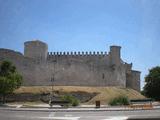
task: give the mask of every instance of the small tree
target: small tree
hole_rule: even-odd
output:
[[[146,96],[149,97],[156,99],[156,100],[160,100],[160,91],[159,93],[160,89],[160,66],[156,66],[158,67],[155,67],[149,70],[149,74],[145,77],[145,81],[146,83],[144,87],[144,91],[143,91]]]
[[[16,68],[11,62],[7,61],[3,61],[0,65],[0,95],[2,96],[2,100],[4,104],[5,103],[5,99],[6,95],[12,93],[15,89],[19,88],[22,82],[22,76],[19,74],[18,73],[16,70]]]

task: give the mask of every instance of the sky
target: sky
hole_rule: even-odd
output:
[[[49,52],[60,51],[109,51],[109,46],[113,45],[117,45],[122,47],[121,52],[121,57],[125,62],[129,63],[133,62],[133,69],[141,71],[141,89],[144,85],[144,77],[148,74],[148,70],[155,66],[160,65],[160,49],[159,45],[160,41],[160,0],[0,0],[0,48],[4,48],[11,49],[17,51],[23,52],[24,46],[24,42],[29,40],[33,40],[37,39],[47,43],[49,48]]]

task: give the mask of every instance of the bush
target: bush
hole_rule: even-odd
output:
[[[118,105],[129,105],[129,101],[128,97],[124,96],[120,96],[118,97],[117,97],[113,99],[109,102],[109,105],[113,106]]]
[[[70,105],[74,106],[78,106],[79,104],[79,100],[73,96],[71,95],[65,95],[61,97],[62,100],[67,101],[71,104]]]

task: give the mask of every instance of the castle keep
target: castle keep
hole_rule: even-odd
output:
[[[52,84],[51,79],[52,78],[54,85],[71,86],[115,86],[126,87],[134,89],[138,91],[140,90],[140,72],[138,71],[132,70],[132,64],[125,63],[121,58],[121,46],[110,46],[110,50],[107,54],[107,52],[48,52],[48,45],[45,43],[37,40],[35,41],[28,41],[24,43],[24,56],[22,53],[7,49],[0,49],[0,61],[4,60],[8,60],[14,63],[18,70],[23,76],[23,85],[28,86],[33,86],[50,85]]]

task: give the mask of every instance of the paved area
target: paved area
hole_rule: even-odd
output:
[[[66,111],[68,112],[64,112],[58,111],[60,112],[48,111],[18,111],[2,110],[1,108],[0,113],[0,120],[129,120],[143,119],[148,120],[152,119],[152,120],[156,119],[160,119],[160,110],[151,110],[127,111],[92,111],[84,112],[86,111],[76,112],[72,112]]]
[[[64,112],[68,111],[73,112],[90,111],[125,111],[140,110],[144,108],[138,108],[134,109],[126,106],[124,107],[125,106],[114,107],[104,106],[104,105],[100,107],[102,108],[95,108],[95,105],[83,105],[76,107],[67,108],[58,106],[58,105],[52,107],[52,108],[47,104],[42,104],[34,105],[24,106],[20,104],[9,104],[5,107],[0,107],[0,109],[12,110],[21,111],[47,111]],[[160,108],[159,104],[158,106],[154,106],[153,110],[154,109],[160,109]]]
[[[13,107],[18,107],[16,108],[25,107],[30,107],[43,108],[49,108],[50,107],[49,104],[44,103],[42,104],[34,104],[36,103],[30,104],[19,104],[21,103],[17,104],[19,103],[15,104],[17,103],[11,103],[9,104],[10,103],[6,104],[6,106]],[[96,106],[94,105],[87,105],[83,104],[77,107],[82,108],[93,108]],[[154,102],[152,103],[155,108],[159,107],[160,109],[160,103],[158,102]],[[61,108],[61,106],[57,105],[52,106],[55,108]],[[107,108],[110,106],[106,105],[101,105],[102,108],[106,108],[107,106]]]
[[[59,106],[55,106],[52,108],[49,107],[48,104],[43,104],[28,106],[24,106],[20,104],[9,104],[7,105],[2,107],[1,105],[0,110],[0,120],[46,120],[160,120],[160,106],[155,105],[153,109],[149,110],[142,110],[141,108],[137,109],[133,109],[128,107],[115,107],[103,106],[100,108],[95,108],[95,105],[82,105],[78,107],[70,108],[62,108]]]

